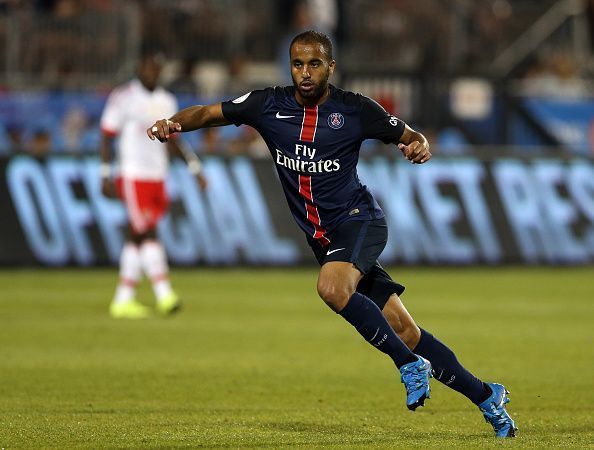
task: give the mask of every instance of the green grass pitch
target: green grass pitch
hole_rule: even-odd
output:
[[[317,271],[313,268],[289,270],[179,269],[172,271],[172,282],[185,301],[185,309],[175,317],[131,322],[111,320],[106,313],[116,279],[116,270],[0,270],[0,448],[228,448],[251,447],[284,448],[516,448],[592,448],[594,440],[594,268],[461,268],[439,269],[393,267],[389,272],[408,287],[402,298],[417,321],[451,346],[464,364],[484,380],[502,382],[511,390],[509,410],[520,428],[517,439],[498,442],[476,408],[465,399],[433,380],[431,399],[414,414],[406,410],[404,389],[390,360],[364,342],[356,332],[318,300],[315,289]],[[151,305],[152,295],[145,281],[138,297]]]

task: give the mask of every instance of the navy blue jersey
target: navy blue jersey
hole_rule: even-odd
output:
[[[384,214],[370,192],[359,180],[356,169],[361,144],[366,138],[379,139],[385,143],[398,142],[404,130],[404,122],[387,113],[379,104],[367,97],[330,86],[330,95],[323,104],[312,107],[301,106],[296,100],[294,86],[256,90],[234,100],[221,103],[224,117],[237,126],[244,124],[252,126],[261,134],[271,153],[292,214],[299,226],[308,234],[324,245],[330,243],[326,235],[346,220],[365,220],[381,218]]]

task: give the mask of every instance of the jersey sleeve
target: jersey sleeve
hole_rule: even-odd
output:
[[[361,122],[364,139],[377,139],[387,144],[398,142],[404,131],[405,125],[403,121],[388,113],[383,107],[373,100],[365,96],[361,96],[361,101],[362,105],[361,112]]]
[[[114,91],[109,95],[100,120],[100,126],[103,133],[113,136],[117,135],[121,131],[122,125],[124,122],[124,110],[120,89]]]
[[[260,120],[267,94],[267,91],[263,90],[255,90],[241,96],[233,100],[222,102],[222,111],[225,118],[237,126],[244,124],[256,127]]]

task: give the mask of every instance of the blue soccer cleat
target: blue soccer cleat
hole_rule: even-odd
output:
[[[429,380],[433,375],[432,367],[429,361],[417,355],[418,359],[417,361],[406,364],[400,368],[401,376],[401,381],[405,386],[407,394],[407,406],[409,410],[414,411],[418,407],[424,405],[425,399],[430,397],[430,393]]]
[[[478,405],[486,421],[492,425],[497,437],[503,438],[510,437],[515,437],[515,432],[517,429],[514,422],[505,409],[505,404],[510,401],[507,396],[508,392],[503,385],[495,383],[487,383],[492,391],[492,395],[479,405]]]

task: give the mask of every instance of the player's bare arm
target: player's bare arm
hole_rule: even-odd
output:
[[[398,144],[398,147],[406,158],[414,164],[421,164],[427,162],[431,157],[430,146],[424,135],[414,130],[407,125],[406,126]]]
[[[202,190],[206,189],[208,185],[207,179],[204,175],[202,168],[202,163],[199,157],[189,149],[178,139],[172,139],[167,141],[167,148],[170,155],[181,157],[186,162],[188,169],[196,179],[198,184]]]
[[[217,103],[210,105],[197,105],[186,108],[178,112],[168,119],[161,119],[157,121],[150,127],[146,130],[148,137],[152,140],[157,139],[162,142],[166,142],[171,134],[175,132],[184,132],[193,131],[202,128],[228,125],[231,123],[223,115],[221,103]]]
[[[111,165],[113,157],[113,147],[114,137],[104,134],[103,133],[100,144],[100,151],[101,163],[100,167],[101,185],[101,190],[103,195],[110,198],[116,198],[116,193],[115,185],[111,176]]]

